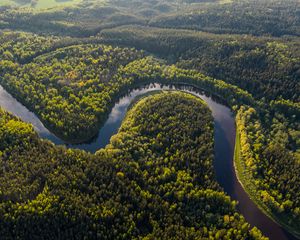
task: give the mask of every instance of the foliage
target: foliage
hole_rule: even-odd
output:
[[[80,239],[84,238],[95,239],[99,238],[112,239],[168,238],[179,239],[183,237],[237,239],[265,239],[257,229],[250,229],[249,225],[235,210],[235,204],[223,193],[215,180],[212,165],[213,130],[210,112],[206,106],[197,98],[187,94],[173,92],[154,95],[140,101],[129,112],[118,134],[111,139],[111,144],[94,155],[77,150],[68,150],[39,139],[30,126],[2,111],[1,118],[4,124],[0,130],[1,136],[10,131],[9,122],[26,125],[31,131],[15,133],[27,136],[20,146],[17,141],[11,141],[1,149],[0,219],[0,232],[4,239],[15,238],[47,239],[64,238]],[[6,143],[7,139],[1,139],[1,143]]]
[[[97,131],[99,125],[105,118],[105,114],[115,98],[117,93],[121,91],[127,83],[128,79],[122,79],[118,74],[119,69],[131,61],[142,57],[144,53],[131,49],[112,48],[111,46],[93,45],[77,45],[57,50],[48,54],[42,55],[34,59],[34,61],[24,65],[14,64],[10,61],[4,59],[1,64],[2,72],[2,78],[1,83],[7,88],[31,109],[36,111],[46,125],[65,139],[72,141],[81,141],[91,138]]]
[[[248,190],[254,194],[256,201],[260,202],[269,213],[273,213],[276,218],[281,220],[286,225],[296,231],[300,223],[300,214],[299,210],[300,202],[299,188],[300,178],[299,180],[300,165],[295,155],[287,150],[288,139],[290,136],[284,132],[285,126],[275,118],[273,120],[272,130],[270,139],[266,139],[267,134],[265,134],[258,116],[257,112],[252,108],[241,107],[236,117],[237,127],[239,136],[240,154],[237,164],[242,165],[240,175],[243,175],[243,182]]]
[[[72,142],[81,142],[90,138],[97,133],[115,101],[134,86],[150,82],[191,84],[223,98],[236,114],[241,143],[241,160],[247,179],[242,182],[253,190],[248,192],[262,208],[291,231],[299,231],[299,166],[300,162],[299,85],[300,70],[299,19],[299,1],[293,0],[190,1],[140,0],[111,0],[107,1],[85,1],[67,6],[48,9],[21,8],[6,5],[0,7],[0,66],[0,83],[17,99],[37,114],[49,129],[65,140]],[[249,233],[247,224],[239,225],[243,220],[231,210],[217,223],[214,211],[206,220],[212,226],[194,225],[198,220],[185,204],[198,198],[213,201],[220,198],[225,212],[232,207],[215,185],[208,164],[203,169],[209,180],[206,185],[196,185],[195,178],[204,176],[189,175],[181,166],[170,161],[169,155],[176,156],[165,147],[174,144],[164,136],[165,126],[159,126],[160,135],[145,131],[140,125],[141,135],[131,121],[136,118],[128,114],[127,122],[133,129],[126,129],[125,124],[109,149],[100,151],[98,156],[54,146],[38,139],[32,128],[6,113],[0,111],[0,155],[2,178],[0,216],[5,217],[7,225],[0,220],[2,229],[13,229],[9,234],[27,234],[22,227],[35,231],[34,239],[44,230],[49,232],[49,238],[58,238],[61,234],[67,238],[76,234],[80,238],[87,234],[91,238],[99,237],[95,232],[104,232],[108,238],[125,238],[129,236],[155,238],[234,238],[243,238],[244,231]],[[166,206],[170,196],[159,195],[184,185],[183,190],[172,197],[181,204]],[[191,154],[210,154],[210,144],[207,148],[191,150]],[[225,229],[221,225],[229,219],[232,226],[237,225],[240,231]],[[178,173],[184,184],[168,184]],[[184,150],[180,143],[186,141],[194,148],[193,142],[179,138],[176,147]],[[157,119],[153,117],[149,121],[138,119],[146,125],[152,125]],[[153,155],[163,159],[165,166],[155,161]],[[43,225],[52,225],[57,231],[45,230]],[[152,152],[140,152],[135,146],[140,146]],[[99,230],[95,224],[100,218],[103,224]],[[260,234],[254,229],[250,233],[259,238]],[[152,168],[158,167],[160,172],[149,172]],[[126,138],[134,142],[133,146],[125,142]],[[134,153],[141,154],[145,159],[137,158]],[[131,213],[136,206],[142,211]],[[196,213],[206,217],[204,213],[191,209]],[[156,164],[143,166],[151,160]],[[191,221],[182,217],[181,213],[186,214]],[[175,174],[172,167],[180,169]],[[162,220],[169,224],[162,227]],[[114,231],[108,230],[108,226],[113,226]],[[166,183],[156,187],[157,182]],[[177,133],[174,129],[174,138],[178,137]],[[97,176],[97,172],[103,172],[102,176]],[[176,103],[166,97],[171,104]],[[173,124],[165,120],[167,126]],[[193,162],[192,168],[199,166]],[[164,216],[159,219],[151,216]],[[99,201],[102,208],[97,208]],[[38,224],[31,219],[38,219]]]
[[[191,29],[217,33],[231,33],[261,35],[267,34],[275,36],[290,35],[294,35],[299,36],[299,16],[298,12],[299,8],[299,2],[295,0],[289,0],[285,1],[277,0],[263,0],[259,1],[250,0],[246,1],[233,1],[227,4],[214,4],[207,7],[202,7],[192,6],[183,11],[176,12],[165,16],[159,16],[151,20],[150,24],[151,26],[172,28]]]
[[[222,79],[243,89],[249,92],[258,99],[264,98],[271,100],[282,98],[295,101],[299,101],[299,94],[296,93],[300,91],[299,79],[300,77],[300,68],[299,64],[300,60],[300,48],[298,39],[282,39],[267,37],[259,37],[222,34],[215,34],[185,30],[173,29],[167,29],[133,26],[127,26],[103,30],[98,36],[105,42],[130,46],[145,50],[166,59],[170,62],[175,62],[178,67],[197,70],[205,74],[218,79]]]

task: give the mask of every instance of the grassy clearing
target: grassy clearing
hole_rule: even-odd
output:
[[[64,1],[58,2],[54,0],[39,0],[35,8],[48,8],[60,6],[65,5],[63,6],[67,5],[66,6],[79,3],[80,2],[82,1],[80,0],[74,0]]]
[[[219,3],[221,4],[225,4],[232,3],[234,1],[230,0],[220,0]]]
[[[62,6],[68,6],[82,2],[82,0],[73,0],[65,1],[47,0],[38,0],[37,3],[34,8],[37,9],[41,9],[57,7]],[[15,6],[29,7],[32,5],[30,4],[19,4],[11,0],[1,0],[0,2],[0,6],[8,5]]]
[[[1,0],[0,2],[0,6],[11,5],[16,5],[13,1],[9,0]]]

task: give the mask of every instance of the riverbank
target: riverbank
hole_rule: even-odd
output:
[[[300,233],[298,229],[291,227],[286,223],[287,219],[282,216],[279,218],[275,215],[265,203],[260,200],[261,198],[258,194],[258,189],[255,188],[256,185],[253,178],[250,173],[246,170],[246,166],[241,156],[240,134],[238,128],[236,130],[236,136],[234,154],[234,166],[237,178],[239,182],[249,197],[257,206],[261,211],[276,223],[282,227],[286,229],[295,237],[300,240]]]
[[[162,85],[158,83],[151,83],[153,84],[138,87],[137,89],[132,89],[128,92],[124,93],[123,97],[118,99],[111,107],[111,111],[106,121],[100,130],[98,128],[98,137],[93,142],[85,144],[66,146],[69,148],[77,148],[85,150],[85,151],[94,152],[99,149],[105,147],[111,137],[118,132],[118,130],[128,110],[130,103],[134,102],[135,98],[148,92],[152,92],[164,90],[182,90],[191,93],[204,100],[212,111],[215,123],[215,153],[216,169],[219,169],[218,175],[222,176],[220,180],[220,184],[233,199],[242,203],[241,206],[240,211],[249,221],[252,226],[256,226],[263,231],[266,231],[275,240],[277,235],[282,239],[292,239],[284,232],[282,228],[263,214],[253,202],[246,193],[242,186],[237,182],[237,178],[234,172],[232,160],[233,160],[235,131],[234,117],[229,107],[217,101],[209,95],[205,95],[202,88],[196,87],[195,89],[188,84],[182,86],[178,85],[172,85],[168,84]],[[250,212],[256,217],[249,216],[248,212]],[[256,221],[263,218],[263,222]]]

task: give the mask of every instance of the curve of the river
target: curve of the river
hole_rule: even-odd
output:
[[[258,227],[263,233],[271,239],[277,240],[287,240],[296,239],[279,225],[274,222],[268,217],[256,206],[243,189],[236,176],[233,163],[233,159],[235,142],[235,122],[233,114],[230,109],[219,101],[206,94],[202,90],[186,85],[162,85],[154,83],[149,85],[134,89],[129,91],[128,94],[121,98],[115,104],[105,123],[95,138],[88,143],[78,144],[75,145],[67,144],[67,148],[79,148],[93,153],[99,149],[105,147],[109,142],[112,135],[116,134],[126,114],[128,108],[130,104],[136,97],[149,92],[157,90],[179,90],[190,93],[204,100],[211,110],[214,120],[214,149],[215,155],[214,160],[214,164],[217,180],[227,194],[234,200],[239,201],[238,210],[252,226]],[[65,143],[53,134],[44,126],[36,115],[31,112],[14,98],[0,86],[0,106],[4,109],[14,114],[24,121],[32,124],[42,139],[45,138],[50,140],[56,144],[63,144]]]

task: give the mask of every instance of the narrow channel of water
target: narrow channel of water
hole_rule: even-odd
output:
[[[259,228],[263,233],[271,239],[278,240],[296,239],[264,214],[257,207],[248,196],[238,181],[235,172],[233,164],[233,159],[235,140],[235,122],[233,114],[229,108],[219,101],[207,95],[202,91],[193,87],[184,85],[169,85],[152,84],[131,90],[128,94],[117,101],[108,118],[96,137],[88,143],[71,145],[71,144],[65,145],[69,148],[79,148],[93,153],[99,149],[105,147],[109,142],[112,135],[116,134],[125,116],[130,103],[138,96],[156,90],[179,90],[190,93],[204,100],[212,111],[215,126],[214,139],[215,143],[214,148],[215,153],[214,166],[216,173],[217,180],[227,194],[233,199],[239,201],[238,208],[239,212],[243,215],[250,224]],[[35,114],[31,112],[8,93],[0,86],[0,106],[8,111],[21,118],[23,121],[31,123],[42,138],[46,138],[57,144],[64,144],[64,142],[51,133],[41,122]]]

